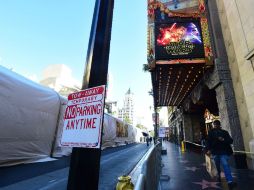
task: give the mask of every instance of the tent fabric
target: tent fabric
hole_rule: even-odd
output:
[[[44,158],[49,157],[52,147],[52,143],[54,140],[54,136],[60,105],[59,95],[54,91],[48,88],[44,87],[17,74],[1,66],[0,67],[0,141],[0,166],[12,165],[20,163],[25,163]]]
[[[113,147],[117,145],[115,143],[114,140],[116,136],[116,125],[112,117],[109,116],[111,115],[105,114],[104,113],[103,126],[102,143],[102,147],[103,149],[107,147]]]
[[[72,150],[72,148],[68,147],[61,147],[60,144],[61,137],[62,133],[62,131],[64,124],[64,117],[65,111],[67,104],[67,99],[63,97],[60,97],[60,106],[58,119],[57,123],[57,127],[55,135],[55,141],[53,145],[54,148],[52,153],[52,157],[58,157],[67,156],[71,154]]]
[[[136,141],[136,128],[110,115],[104,114],[103,136],[103,137],[102,138],[102,148],[103,148],[122,145],[128,143],[132,143]]]
[[[7,166],[25,163],[37,162],[43,160],[48,160],[52,157],[56,157],[67,156],[71,154],[72,148],[60,146],[60,140],[62,132],[64,120],[64,116],[67,103],[67,99],[61,96],[56,92],[50,88],[44,87],[12,71],[0,66],[0,166]],[[119,146],[127,143],[140,142],[142,135],[141,130],[107,114],[104,114],[104,118],[102,142],[102,149],[109,147]]]

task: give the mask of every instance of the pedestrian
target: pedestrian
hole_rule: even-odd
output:
[[[233,180],[230,167],[228,163],[228,161],[231,154],[232,156],[233,151],[232,150],[231,145],[233,142],[233,140],[227,131],[222,129],[221,125],[219,120],[215,120],[214,122],[213,120],[213,129],[210,130],[208,134],[207,143],[207,154],[212,156],[215,162],[216,167],[218,174],[218,180],[220,183],[221,179],[221,174],[220,176],[221,170],[220,165],[222,165],[228,185],[230,189],[237,185],[236,184]]]
[[[202,151],[205,152],[206,145],[206,141],[205,134],[204,136],[202,132],[200,132],[200,143],[202,147]]]
[[[149,146],[149,137],[147,135],[146,140],[147,146]]]

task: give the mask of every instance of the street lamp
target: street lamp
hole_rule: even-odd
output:
[[[157,132],[158,126],[157,128],[158,124],[158,120],[157,122],[158,118],[157,119],[158,116],[157,111],[157,107],[155,106],[155,102],[152,88],[149,92],[148,90],[148,94],[152,96],[154,101],[154,115],[155,113],[154,124],[155,124],[154,127],[154,137],[156,140],[158,136]],[[150,108],[151,110],[151,107]]]

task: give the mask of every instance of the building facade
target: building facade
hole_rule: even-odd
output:
[[[134,95],[129,88],[125,95],[123,107],[122,109],[118,109],[118,118],[124,121],[126,121],[130,123],[132,125],[133,125],[134,119]]]
[[[168,7],[167,11],[180,17],[187,15],[181,13],[183,7],[190,6],[193,12],[195,6],[198,5],[200,11],[205,10],[209,29],[212,52],[213,56],[211,68],[204,68],[202,77],[198,78],[198,82],[191,86],[189,83],[187,88],[190,89],[179,103],[170,109],[169,124],[171,133],[177,141],[183,140],[195,143],[200,143],[201,136],[206,136],[211,126],[211,122],[215,119],[220,119],[223,128],[228,131],[234,139],[233,147],[237,167],[242,168],[248,167],[253,168],[254,164],[253,160],[254,156],[254,62],[254,36],[252,35],[254,31],[254,13],[251,8],[254,7],[254,1],[250,0],[243,1],[237,0],[213,0],[183,1],[162,1],[164,6],[159,8],[161,11]],[[179,96],[181,89],[175,96]],[[157,100],[163,97],[158,95]],[[180,73],[176,78],[180,78],[181,79]],[[164,90],[159,87],[158,91]],[[163,72],[163,67],[159,72]],[[169,100],[174,99],[169,96]],[[156,64],[152,67],[158,67]],[[165,80],[171,80],[169,77]]]
[[[237,0],[230,1],[224,0],[215,0],[217,1],[208,2],[208,6],[216,8],[221,30],[227,58],[226,60],[232,81],[232,85],[235,96],[236,104],[233,108],[238,111],[239,121],[237,128],[242,131],[243,145],[243,150],[253,153],[247,157],[254,158],[254,95],[254,38],[253,34],[254,30],[254,13],[252,10],[254,3],[252,0],[241,1]],[[247,164],[253,167],[253,161]],[[230,119],[235,119],[234,117],[230,117]],[[232,109],[232,107],[227,108]]]
[[[55,65],[50,65],[44,69],[42,75],[42,79],[40,82],[40,84],[51,88],[58,92],[61,95],[65,97],[66,97],[71,93],[79,91],[81,88],[81,83],[80,83],[75,79],[73,78],[71,69],[65,65],[63,64],[53,64]]]

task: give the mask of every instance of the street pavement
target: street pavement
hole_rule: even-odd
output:
[[[70,157],[64,157],[56,161],[53,161],[44,163],[40,163],[26,164],[16,166],[0,168],[0,189],[4,190],[62,190],[66,189],[68,177]],[[99,184],[99,190],[111,190],[115,188],[117,182],[117,178],[122,175],[130,173],[137,163],[143,156],[147,151],[149,147],[146,146],[146,144],[130,144],[130,145],[119,147],[106,149],[102,151],[101,164]]]
[[[206,170],[205,163],[205,159],[202,153],[190,150],[182,152],[179,146],[169,142],[163,141],[163,148],[167,150],[167,154],[162,156],[162,172],[160,180],[159,190],[215,190],[217,189],[228,190],[227,184],[223,175],[221,183],[210,177]],[[69,158],[65,156],[62,160],[43,163],[28,164],[14,167],[0,168],[0,190],[66,190],[69,167],[68,169]],[[127,146],[108,149],[102,152],[99,186],[99,190],[111,190],[115,189],[118,177],[125,174],[130,174],[131,171],[137,171],[142,167],[136,165],[151,146],[147,148],[146,144],[133,144]],[[233,190],[252,190],[254,186],[254,171],[252,170],[243,169],[239,170],[232,167],[232,172],[234,180],[237,184],[237,187]],[[138,172],[134,175],[131,176],[139,176]],[[47,172],[43,171],[47,168]],[[135,183],[135,179],[133,178],[133,182]],[[16,179],[11,178],[16,176]],[[32,178],[31,175],[35,175]]]
[[[160,190],[214,190],[218,189],[229,190],[224,176],[222,173],[222,181],[220,184],[216,179],[212,179],[206,170],[205,161],[205,156],[201,153],[195,152],[191,150],[187,150],[186,152],[182,152],[179,146],[169,142],[163,141],[163,147],[167,149],[167,155],[162,155],[162,164],[163,162],[162,173],[160,183]],[[246,169],[236,169],[232,167],[232,172],[234,181],[237,182],[237,187],[234,188],[234,190],[254,190],[254,171]]]
[[[124,150],[118,151],[115,155],[109,154],[102,159],[101,164],[100,176],[99,185],[99,190],[113,190],[116,186],[118,180],[116,179],[120,176],[124,175],[128,175],[134,168],[139,161],[147,151],[150,148],[145,145],[147,144],[140,144]]]

